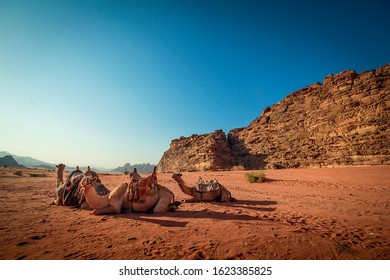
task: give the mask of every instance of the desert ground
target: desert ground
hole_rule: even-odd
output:
[[[190,185],[194,185],[200,175],[205,180],[216,179],[229,190],[238,201],[225,203],[196,203],[189,201],[190,197],[182,193],[170,174],[158,174],[158,182],[174,191],[177,200],[182,202],[177,212],[159,214],[134,213],[98,216],[91,215],[90,211],[69,207],[50,205],[54,195],[55,171],[0,167],[0,259],[7,260],[19,259],[32,260],[93,259],[106,260],[143,259],[180,260],[213,259],[222,260],[255,259],[281,260],[330,259],[390,259],[390,166],[373,166],[369,167],[356,167],[280,170],[265,170],[267,181],[263,183],[248,183],[244,175],[250,171],[201,172],[183,173],[183,179]],[[103,183],[110,189],[128,180],[128,176],[121,174],[99,173]],[[29,174],[38,174],[45,177],[33,177]],[[18,170],[22,172],[22,176],[14,175]]]

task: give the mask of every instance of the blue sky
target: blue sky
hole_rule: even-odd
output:
[[[0,5],[0,149],[22,156],[30,156],[53,163],[63,162],[68,165],[87,165],[109,167],[121,166],[125,163],[157,163],[174,138],[206,133],[222,128],[227,133],[230,129],[246,126],[259,115],[265,107],[277,103],[290,93],[315,82],[321,82],[325,76],[350,69],[360,72],[377,68],[390,62],[390,5],[385,1],[171,1],[58,1],[35,1],[1,0]]]

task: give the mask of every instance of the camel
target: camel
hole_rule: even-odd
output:
[[[109,193],[108,195],[102,196],[97,195],[95,189],[91,187],[94,185],[94,178],[85,175],[81,182],[81,187],[88,203],[93,209],[92,214],[96,215],[107,214],[119,214],[123,210],[126,212],[142,212],[161,213],[169,211],[174,211],[177,209],[178,203],[174,201],[174,194],[166,187],[156,184],[157,180],[155,169],[149,177],[143,179],[136,171],[130,174],[130,183],[124,183],[118,186]],[[142,191],[141,189],[145,187]]]
[[[172,177],[178,184],[182,192],[194,198],[195,201],[200,202],[218,201],[221,202],[233,202],[238,201],[232,197],[230,192],[223,186],[214,179],[214,184],[217,185],[217,188],[209,189],[211,188],[203,189],[197,188],[196,186],[188,187],[182,178],[182,174],[176,172]]]
[[[56,182],[55,192],[56,196],[52,202],[52,204],[58,204],[59,199],[58,190],[63,184],[63,173],[65,168],[65,164],[61,163],[57,165],[56,165],[57,183]]]
[[[92,214],[97,215],[102,214],[121,213],[122,205],[124,201],[128,186],[127,183],[122,184],[117,187],[109,193],[105,195],[98,195],[94,187],[96,183],[96,179],[89,175],[84,175],[80,183],[81,190],[89,206],[93,209]]]
[[[57,165],[56,166],[57,182],[56,188],[57,187],[58,189],[58,186],[63,184],[63,173],[65,168],[65,164],[61,163]]]
[[[65,166],[63,163],[56,165],[57,171],[57,183],[55,192],[57,197],[53,200],[52,204],[58,205],[79,207],[83,209],[87,209],[90,208],[83,195],[80,191],[80,186],[79,184],[84,174],[77,165],[76,170],[75,170],[69,174],[64,183],[63,180],[63,173]],[[109,190],[103,185],[99,179],[100,183],[96,183],[94,186],[96,191],[99,195],[105,195],[109,193]],[[89,170],[91,175],[96,174],[98,180],[96,172]]]
[[[59,183],[64,180],[59,180],[59,179],[63,173],[63,168],[61,171],[61,167],[60,163],[57,168],[57,181],[56,194],[56,198],[54,203],[57,205],[70,206],[80,206],[79,203],[80,198],[78,188],[78,184],[83,173],[77,166],[77,169],[70,173],[63,184]],[[65,167],[65,165],[62,166]]]

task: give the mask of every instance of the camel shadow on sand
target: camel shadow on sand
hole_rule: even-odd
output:
[[[276,207],[265,207],[268,206],[277,204],[277,201],[263,201],[241,200],[241,201],[225,203],[222,204],[217,202],[208,202],[208,204],[235,208],[237,212],[229,212],[225,211],[221,212],[208,209],[207,203],[204,204],[205,210],[179,210],[175,212],[170,212],[158,214],[134,213],[115,214],[109,215],[115,218],[128,219],[141,222],[147,222],[159,225],[165,227],[186,227],[189,221],[176,221],[175,218],[186,219],[215,219],[220,220],[243,221],[271,221],[273,219],[256,216],[254,216],[242,213],[240,209],[236,208],[246,208],[252,210],[266,212],[270,212],[275,211]]]
[[[226,206],[235,207],[245,208],[251,210],[255,210],[265,212],[272,212],[276,210],[276,207],[270,207],[275,205],[278,203],[275,201],[266,201],[246,200],[239,200],[237,201],[226,204]]]
[[[216,202],[206,202],[208,203],[219,206],[232,207],[247,208],[246,209],[265,212],[272,212],[276,210],[276,207],[269,207],[277,204],[277,202],[275,201],[267,201],[247,200],[239,200],[235,202],[228,202],[224,203]],[[187,203],[205,203],[203,202],[197,202],[191,199],[187,200],[184,201]]]

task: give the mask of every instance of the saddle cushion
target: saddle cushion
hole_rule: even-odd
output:
[[[206,192],[210,191],[217,190],[219,189],[219,185],[217,179],[216,181],[215,179],[208,182],[204,182],[203,180],[197,184],[197,190],[200,192]]]

